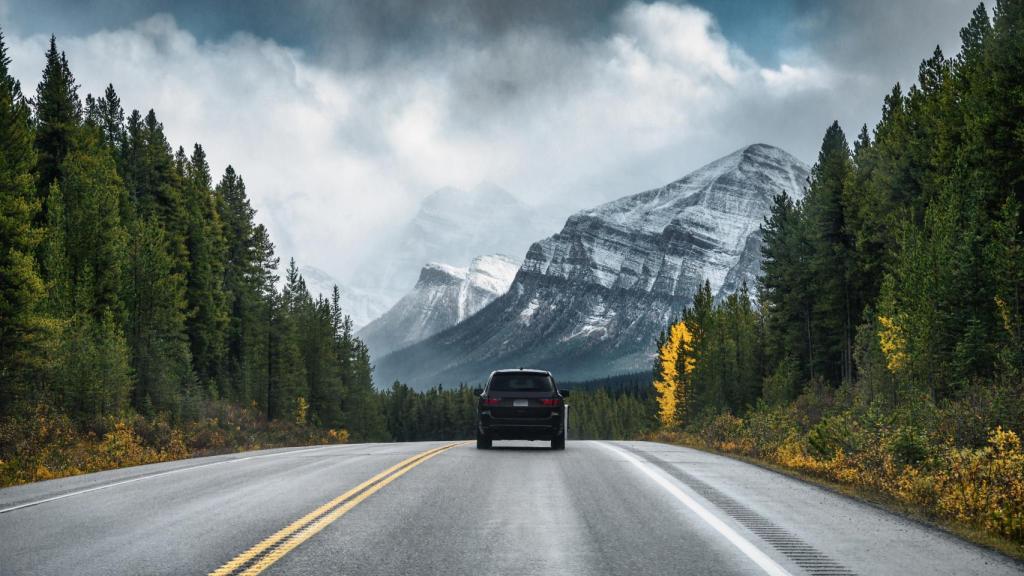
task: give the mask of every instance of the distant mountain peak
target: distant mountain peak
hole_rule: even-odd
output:
[[[421,268],[419,279],[414,288],[383,314],[360,331],[359,335],[375,355],[382,355],[393,350],[407,346],[461,322],[507,291],[519,268],[519,262],[507,256],[496,254],[476,257],[467,269],[438,262],[428,263]]]
[[[482,181],[471,188],[465,189],[449,186],[438,189],[427,196],[423,201],[420,208],[420,212],[429,212],[438,209],[450,209],[457,205],[462,207],[482,204],[492,206],[496,203],[500,205],[508,205],[525,206],[518,198],[503,188],[489,181]]]
[[[502,187],[491,181],[487,180],[482,180],[471,188],[471,191],[476,194],[494,196],[506,196],[510,198],[515,198],[512,194]]]
[[[738,149],[662,187],[627,196],[571,215],[560,232],[533,243],[508,292],[460,324],[396,353],[378,359],[377,374],[382,381],[397,379],[413,385],[477,381],[496,365],[530,365],[554,369],[563,378],[583,379],[648,369],[658,333],[689,304],[699,285],[707,279],[718,298],[735,291],[744,283],[751,287],[760,272],[761,224],[769,213],[774,196],[782,192],[802,198],[809,168],[784,150],[760,142]]]
[[[467,268],[457,267],[441,263],[431,262],[423,266],[420,272],[420,275],[415,287],[420,288],[431,286],[435,286],[456,285],[466,280],[469,272]]]

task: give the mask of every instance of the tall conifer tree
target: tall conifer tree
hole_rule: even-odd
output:
[[[209,168],[204,150],[196,143],[191,158],[185,159],[183,150],[179,150],[177,161],[184,170],[183,177],[184,201],[187,208],[187,246],[189,261],[187,280],[187,298],[190,310],[188,328],[195,370],[201,381],[218,386],[221,396],[230,392],[226,377],[225,351],[228,322],[227,304],[223,288],[224,275],[225,243],[222,226],[215,202]]]
[[[852,171],[851,152],[844,134],[838,123],[834,122],[826,131],[803,206],[810,247],[812,251],[809,266],[814,288],[812,318],[818,336],[809,343],[816,349],[813,354],[814,370],[833,383],[852,378],[852,347],[854,326],[859,323],[860,307],[851,288],[851,279],[854,274],[853,243],[845,223],[844,192]]]
[[[7,48],[0,33],[0,378],[5,384],[0,387],[0,414],[16,399],[23,396],[37,352],[37,341],[39,336],[38,305],[45,293],[35,257],[42,231],[38,226],[40,208],[32,172],[36,162],[29,106],[21,92],[20,83],[10,74]]]
[[[38,152],[37,173],[37,190],[44,203],[50,184],[59,178],[61,165],[71,149],[75,131],[81,122],[82,108],[74,77],[70,71],[66,55],[58,50],[55,37],[51,36],[42,80],[38,85],[34,101],[36,125],[35,145]]]

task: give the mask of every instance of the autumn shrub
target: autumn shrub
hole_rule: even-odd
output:
[[[71,419],[48,404],[42,403],[35,406],[26,407],[18,417],[11,417],[0,420],[0,486],[47,479],[62,475],[64,470],[72,474],[80,472],[67,456],[77,439],[77,434]]]
[[[1020,402],[1024,394],[1024,382],[1005,380],[999,380],[989,383],[976,383],[968,386],[955,397],[945,401],[937,408],[939,432],[958,446],[971,447],[982,447],[987,444],[990,431],[999,426],[1015,430],[1024,430],[1024,402]]]
[[[986,530],[1000,534],[1017,542],[1024,542],[1024,454],[1019,436],[1014,432],[998,427],[989,434],[987,446],[979,449],[951,449],[944,457],[945,469],[935,473],[935,490],[938,494],[938,513],[965,523],[977,524]]]
[[[834,391],[823,379],[817,378],[809,382],[802,393],[796,399],[793,404],[801,424],[806,427],[811,427],[832,412],[834,407]]]
[[[175,425],[168,414],[158,414],[150,418],[135,414],[97,419],[76,425],[68,415],[45,403],[20,411],[25,415],[0,419],[0,487],[110,469],[179,459],[194,456],[293,445],[344,443],[350,439],[345,429],[321,429],[286,421],[267,422],[255,408],[214,401],[196,409],[195,420]]]
[[[989,432],[984,447],[958,446],[944,434],[943,419],[930,419],[929,414],[942,416],[942,412],[927,406],[887,413],[871,410],[861,412],[843,411],[828,415],[827,409],[818,413],[822,418],[805,430],[801,430],[799,408],[792,406],[770,406],[762,402],[741,418],[726,412],[702,415],[687,431],[663,432],[650,437],[656,440],[676,442],[755,458],[814,477],[883,494],[935,518],[968,525],[1024,545],[1024,453],[1017,433],[997,426]]]
[[[747,414],[746,421],[747,431],[752,440],[751,455],[760,458],[773,459],[780,448],[787,442],[799,435],[799,428],[797,423],[794,409],[789,405],[771,405],[762,401]]]
[[[927,433],[920,427],[909,425],[898,427],[886,437],[885,450],[893,459],[896,464],[908,466],[917,466],[931,456],[933,452],[933,444]]]
[[[208,403],[197,412],[194,419],[183,426],[186,442],[193,453],[202,455],[281,446],[347,442],[348,431],[323,429],[287,420],[266,421],[255,407],[246,407],[222,401],[214,401]]]
[[[699,435],[703,443],[720,450],[746,453],[750,451],[753,445],[753,441],[749,436],[744,420],[726,411],[715,413],[705,413],[700,417]]]
[[[181,428],[174,426],[166,415],[159,414],[152,418],[146,418],[140,415],[136,415],[130,418],[131,427],[145,445],[154,447],[159,450],[170,451],[177,450],[177,444],[184,443],[184,435]]]
[[[111,430],[105,434],[98,443],[86,441],[79,443],[82,453],[83,471],[94,471],[153,463],[184,458],[190,454],[180,431],[173,430],[165,448],[147,444],[135,430],[130,420],[120,419],[114,421]]]
[[[775,370],[764,379],[762,390],[762,400],[770,404],[789,404],[794,398],[799,387],[799,377],[797,361],[790,356],[784,356]]]
[[[825,460],[831,459],[839,452],[851,453],[857,451],[860,447],[860,440],[861,436],[858,424],[849,412],[823,418],[811,427],[806,436],[808,445],[815,457]]]

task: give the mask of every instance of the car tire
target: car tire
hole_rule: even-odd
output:
[[[476,445],[477,449],[490,449],[492,446],[492,439],[483,434],[478,432],[476,438]]]
[[[556,437],[551,440],[551,449],[556,450],[565,450],[565,444],[566,440],[564,434],[563,434]]]

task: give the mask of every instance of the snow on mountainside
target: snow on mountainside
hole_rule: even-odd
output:
[[[527,365],[555,370],[561,379],[583,379],[649,369],[657,333],[689,304],[699,284],[706,278],[719,298],[738,289],[745,282],[751,287],[760,271],[761,224],[769,213],[773,195],[783,192],[800,199],[809,171],[804,164],[781,149],[757,143],[725,156],[664,187],[629,196],[571,215],[559,233],[532,244],[509,292],[460,324],[377,362],[377,381],[397,379],[419,386],[478,381],[494,368]]]
[[[784,190],[796,198],[802,198],[802,187],[808,175],[807,167],[782,150],[765,145],[752,145],[716,161],[665,187],[623,198],[571,216],[563,231],[532,246],[523,265],[526,271],[564,279],[581,278],[608,288],[624,288],[676,295],[692,295],[696,279],[708,279],[715,290],[721,288],[747,248],[748,237],[757,232],[770,208],[772,195]]]
[[[505,255],[490,255],[475,258],[468,269],[437,263],[430,263],[423,267],[415,287],[389,310],[359,331],[358,335],[367,345],[373,355],[377,357],[419,341],[464,320],[507,291],[519,267],[519,262]]]
[[[388,300],[369,291],[356,289],[342,284],[326,272],[313,266],[301,265],[300,272],[311,295],[315,298],[319,295],[329,299],[332,295],[333,287],[337,285],[341,294],[341,309],[352,318],[353,328],[357,330],[379,316],[387,310],[389,304]]]
[[[417,273],[426,262],[443,262],[458,266],[467,266],[479,254],[524,254],[532,241],[556,231],[564,220],[564,215],[526,205],[510,193],[492,183],[482,183],[467,191],[449,187],[437,190],[423,200],[415,216],[392,238],[372,251],[352,278],[360,287],[374,292],[393,302],[412,289],[417,280]]]

